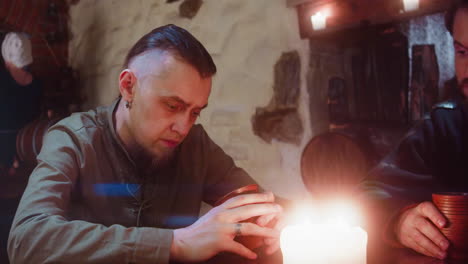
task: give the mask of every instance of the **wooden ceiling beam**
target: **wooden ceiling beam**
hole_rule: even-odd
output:
[[[287,7],[294,7],[298,5],[305,4],[316,4],[318,5],[325,4],[325,3],[333,1],[334,0],[287,0]]]
[[[402,22],[414,18],[439,12],[443,12],[448,9],[454,0],[420,0],[420,7],[417,11],[404,12],[403,7],[402,0],[314,0],[302,1],[303,3],[296,6],[299,21],[301,37],[306,38],[310,37],[357,27],[364,25],[376,25],[389,23]],[[331,11],[331,15],[327,19],[327,27],[323,30],[313,31],[309,17],[320,10],[327,10]],[[301,0],[287,0],[291,2],[295,1],[297,3]]]

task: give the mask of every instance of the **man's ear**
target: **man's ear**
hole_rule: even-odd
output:
[[[119,80],[119,89],[123,100],[131,102],[133,100],[135,89],[135,85],[137,80],[135,74],[129,69],[125,69],[120,73]]]

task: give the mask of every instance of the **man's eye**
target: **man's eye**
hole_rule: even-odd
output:
[[[178,108],[176,105],[167,103],[166,105],[169,110],[172,111],[176,111]]]
[[[199,111],[195,111],[191,113],[193,114],[191,115],[198,117],[199,117],[201,113]]]
[[[461,56],[467,55],[467,49],[461,46],[457,45],[455,45],[455,51],[456,55]]]

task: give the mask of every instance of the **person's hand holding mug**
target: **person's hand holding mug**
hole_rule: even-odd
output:
[[[422,202],[416,206],[406,210],[400,215],[395,224],[394,229],[397,239],[401,244],[418,252],[425,255],[441,259],[447,258],[447,250],[449,246],[449,242],[438,228],[443,228],[446,224],[446,220],[445,218],[432,202]]]

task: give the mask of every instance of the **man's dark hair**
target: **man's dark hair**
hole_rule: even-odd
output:
[[[169,51],[173,55],[197,69],[201,77],[205,78],[213,76],[216,72],[216,67],[210,55],[201,43],[191,34],[186,30],[173,24],[169,24],[154,29],[150,32],[138,40],[130,50],[127,55],[123,66],[127,69],[132,59],[141,54],[149,50],[158,49],[164,51]]]
[[[455,0],[451,7],[450,8],[446,13],[445,18],[445,24],[448,31],[452,34],[453,34],[453,28],[455,16],[458,10],[459,9],[464,8],[468,8],[468,0]]]

